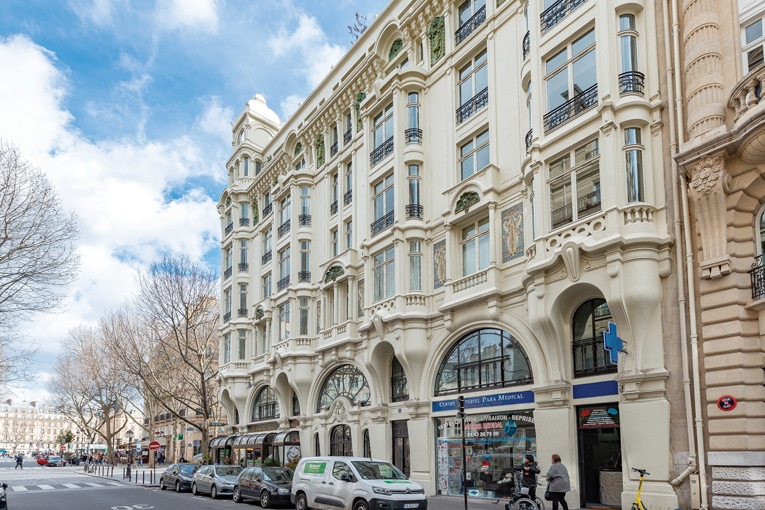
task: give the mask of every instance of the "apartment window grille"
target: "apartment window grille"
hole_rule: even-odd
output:
[[[541,15],[541,28],[542,32],[545,32],[559,23],[574,10],[587,0],[559,0],[555,1],[551,0],[545,0],[544,5],[545,9]]]
[[[458,18],[460,25],[455,34],[455,44],[459,44],[484,23],[486,19],[486,11],[485,0],[468,0],[459,5]]]
[[[458,82],[460,107],[456,111],[456,122],[459,124],[470,118],[473,114],[482,109],[488,104],[488,75],[487,54],[486,50],[483,50],[467,64],[461,68],[458,75],[459,83]]]

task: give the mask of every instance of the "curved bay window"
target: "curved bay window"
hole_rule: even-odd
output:
[[[337,397],[344,396],[351,400],[353,403],[361,406],[368,405],[371,395],[368,383],[362,372],[352,365],[343,365],[336,369],[325,379],[317,404],[316,412],[320,412],[324,409],[328,409]]]
[[[330,431],[330,456],[353,456],[350,425],[337,425]]]
[[[573,318],[573,337],[572,341],[574,377],[580,377],[617,371],[618,367],[607,360],[603,344],[603,332],[608,328],[608,322],[612,320],[611,312],[604,299],[593,299],[582,304],[576,311]]]
[[[395,356],[392,358],[391,371],[391,400],[395,402],[408,400],[408,385],[406,376],[402,366]]]
[[[272,419],[279,418],[279,407],[275,392],[269,385],[259,392],[253,404],[251,421],[259,421],[267,419]]]
[[[525,352],[513,337],[508,333],[498,329],[488,328],[471,332],[459,340],[446,357],[438,373],[435,389],[435,395],[442,395],[487,388],[514,386],[533,383],[533,374]]]

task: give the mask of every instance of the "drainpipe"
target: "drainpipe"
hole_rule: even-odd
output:
[[[698,471],[700,479],[701,510],[706,510],[708,506],[705,461],[704,463],[703,424],[701,417],[701,405],[697,324],[695,299],[694,264],[691,240],[687,187],[685,176],[681,177],[675,157],[678,152],[678,139],[684,137],[683,102],[680,73],[675,67],[680,65],[679,43],[680,39],[677,11],[677,0],[668,0],[663,3],[664,41],[668,103],[675,102],[675,108],[668,108],[671,159],[675,249],[675,259],[679,264],[685,258],[686,276],[688,284],[688,299],[686,299],[685,280],[680,276],[677,282],[680,335],[682,342],[689,340],[691,355],[692,373],[689,366],[688,349],[684,342],[681,348],[684,398],[685,404],[689,454],[688,467],[677,477],[671,481],[672,486],[677,486],[689,476]],[[670,33],[669,2],[672,6],[672,21]],[[682,211],[680,205],[682,199]]]

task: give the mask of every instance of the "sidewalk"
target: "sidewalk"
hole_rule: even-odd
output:
[[[98,478],[122,482],[126,484],[136,485],[146,487],[159,487],[159,478],[164,470],[164,466],[160,468],[133,467],[131,471],[131,476],[129,480],[125,475],[125,465],[121,465],[111,466],[106,465],[102,466],[96,466],[93,472],[86,472],[81,468],[86,475]],[[154,472],[152,477],[152,471]]]

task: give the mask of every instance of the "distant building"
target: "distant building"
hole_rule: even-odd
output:
[[[27,454],[40,451],[47,452],[61,452],[61,446],[57,439],[62,432],[71,431],[74,437],[72,443],[68,444],[66,449],[77,448],[86,443],[86,438],[68,418],[51,406],[40,405],[35,401],[25,402],[14,404],[13,399],[7,399],[4,405],[0,405],[0,453],[4,450],[6,454],[21,453]]]

